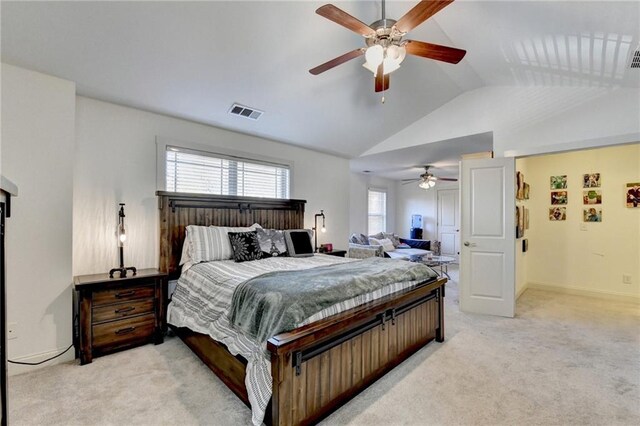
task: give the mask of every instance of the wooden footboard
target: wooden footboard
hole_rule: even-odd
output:
[[[275,425],[291,425],[315,423],[333,411],[433,339],[444,341],[443,314],[443,287],[446,280],[442,279],[426,286],[383,299],[296,330],[276,336],[269,340],[268,348],[272,355],[273,388],[271,422]]]

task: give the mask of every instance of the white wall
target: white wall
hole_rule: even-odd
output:
[[[350,172],[350,179],[349,220],[349,235],[352,233],[361,233],[368,236],[368,188],[383,189],[387,191],[387,232],[393,232],[401,234],[397,227],[396,213],[397,209],[397,193],[398,183],[393,180],[387,179],[364,173]],[[342,247],[346,245],[346,241],[337,246]]]
[[[433,188],[429,190],[425,190],[418,187],[417,184],[400,185],[398,193],[398,214],[397,218],[398,228],[398,233],[404,237],[409,237],[411,225],[411,215],[420,213],[423,217],[423,239],[430,240],[437,240],[437,190],[444,189],[458,189],[458,183],[439,183]]]
[[[128,238],[125,250],[125,263],[140,268],[158,266],[158,216],[156,195],[156,161],[155,140],[156,136],[210,146],[214,152],[216,147],[244,152],[248,155],[273,157],[293,162],[292,185],[292,198],[306,199],[305,227],[313,227],[313,215],[324,209],[326,216],[327,233],[320,236],[318,243],[331,242],[337,248],[345,247],[349,232],[349,178],[348,160],[264,139],[170,117],[129,108],[82,97],[77,97],[76,130],[77,147],[74,158],[73,274],[95,273],[108,270],[117,264],[117,252],[115,234],[117,203],[126,202]]]
[[[625,206],[625,183],[640,181],[640,144],[620,146],[525,158],[517,163],[526,166],[525,179],[531,186],[530,199],[523,203],[530,208],[530,229],[524,233],[529,240],[529,251],[525,259],[527,286],[549,286],[568,291],[579,291],[613,295],[640,297],[640,208],[633,209]],[[602,201],[603,221],[599,223],[584,223],[582,217],[583,205],[582,173],[601,172],[602,180]],[[550,205],[550,175],[568,175],[567,221],[552,222],[547,218]],[[632,284],[622,284],[623,273],[632,274]]]
[[[74,83],[2,63],[2,172],[19,187],[19,196],[12,200],[12,216],[7,222],[6,258],[7,270],[7,321],[17,323],[18,339],[8,341],[9,359],[33,362],[46,358],[67,348],[72,342],[72,212],[75,88]],[[11,374],[33,368],[9,364]],[[58,360],[74,359],[72,350]]]

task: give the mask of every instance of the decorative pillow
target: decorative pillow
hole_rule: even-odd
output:
[[[395,249],[391,240],[385,238],[381,239],[373,238],[369,238],[370,242],[372,246],[382,246],[385,252],[394,251]]]
[[[389,233],[383,232],[383,238],[389,239],[392,243],[394,247],[396,247],[400,244],[400,240],[399,236],[393,233]]]
[[[261,228],[259,224],[255,224],[250,227],[237,227],[199,226],[191,225],[187,226],[186,230],[185,245],[188,241],[187,251],[190,255],[192,262],[197,263],[209,261],[233,259],[233,251],[227,234],[230,232],[246,232],[255,230]]]
[[[260,247],[263,253],[263,257],[287,256],[287,250],[284,231],[271,229],[257,229],[257,236]]]
[[[258,260],[262,258],[262,251],[260,248],[256,231],[251,231],[247,232],[229,232],[228,237],[233,250],[233,258],[235,262],[240,262]]]
[[[304,229],[302,230],[284,230],[287,249],[289,256],[294,257],[308,257],[313,256],[314,251],[311,242],[312,231]]]

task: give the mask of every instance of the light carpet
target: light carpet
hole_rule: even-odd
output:
[[[446,301],[446,341],[441,344],[432,342],[325,420],[322,424],[357,425],[633,425],[640,424],[640,309],[637,304],[533,290],[526,291],[518,301],[516,319],[511,319],[465,314],[458,310],[457,271],[452,267],[452,279],[448,285]],[[163,345],[150,345],[95,359],[91,365],[61,364],[9,378],[9,419],[11,425],[113,425],[117,424],[250,425],[250,410],[176,338],[168,338]]]

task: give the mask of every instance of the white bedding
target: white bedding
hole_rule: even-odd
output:
[[[242,282],[267,272],[282,270],[299,270],[356,260],[326,255],[316,255],[307,258],[275,257],[254,261],[237,263],[232,260],[217,261],[202,263],[192,266],[182,273],[168,308],[168,323],[178,327],[187,327],[194,331],[211,336],[215,340],[224,344],[232,354],[242,356],[248,361],[245,381],[252,410],[252,420],[255,426],[262,424],[267,405],[271,397],[272,385],[269,356],[266,352],[266,342],[259,342],[234,329],[227,318],[234,290]],[[303,321],[300,326],[319,320],[370,301],[415,285],[416,281],[390,285],[378,290],[329,307]]]

